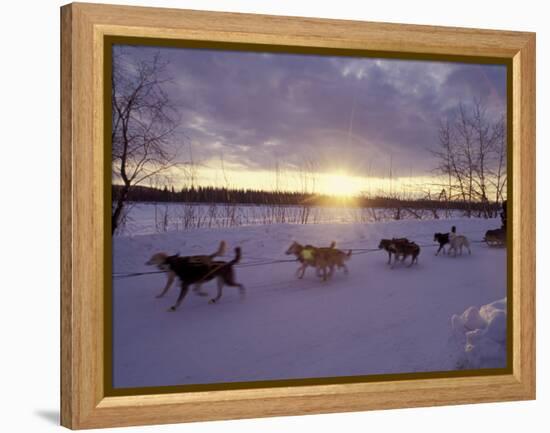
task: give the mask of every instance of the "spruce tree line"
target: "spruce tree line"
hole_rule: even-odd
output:
[[[395,197],[360,197],[350,198],[298,192],[268,191],[249,189],[228,189],[223,187],[203,186],[187,188],[176,190],[173,186],[160,188],[141,186],[135,186],[128,194],[128,201],[137,202],[144,202],[205,203],[257,205],[318,206],[348,206],[382,208],[439,209],[473,210],[479,212],[489,213],[496,216],[501,209],[499,204],[491,202],[470,202],[457,200],[406,199]],[[122,186],[113,185],[113,197],[118,196]]]

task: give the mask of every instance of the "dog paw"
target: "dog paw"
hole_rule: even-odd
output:
[[[176,311],[176,307],[174,306],[170,307],[167,311],[168,312],[174,312]]]
[[[216,299],[210,299],[209,302],[209,304],[215,304],[216,303]]]

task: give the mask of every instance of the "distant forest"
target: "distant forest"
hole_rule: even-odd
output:
[[[487,216],[495,216],[501,208],[500,204],[492,202],[473,202],[443,199],[439,200],[429,199],[409,199],[397,197],[358,197],[350,198],[297,192],[267,191],[244,189],[231,189],[211,187],[184,188],[178,191],[171,187],[158,188],[141,186],[136,186],[128,192],[127,200],[135,202],[165,202],[238,204],[262,205],[319,206],[349,206],[371,208],[380,208],[437,209],[450,209],[463,210],[469,212],[482,212]],[[112,185],[113,201],[117,198],[122,190],[122,186]]]

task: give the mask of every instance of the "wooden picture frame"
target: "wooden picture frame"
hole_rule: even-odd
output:
[[[74,429],[322,413],[455,404],[535,399],[535,37],[533,33],[270,16],[76,3],[61,7],[61,197],[61,425]],[[512,311],[512,366],[510,374],[420,378],[356,383],[324,384],[122,396],[106,396],[104,363],[105,329],[109,322],[105,314],[104,278],[110,259],[104,248],[109,225],[104,209],[108,195],[104,180],[110,173],[110,162],[104,156],[104,66],[106,38],[120,36],[237,44],[258,44],[306,50],[326,49],[379,52],[396,57],[410,55],[428,58],[433,55],[469,58],[486,57],[508,60],[511,66],[512,88],[508,99],[511,103],[511,164],[512,181],[509,190],[513,198],[511,210],[512,234],[509,262]]]

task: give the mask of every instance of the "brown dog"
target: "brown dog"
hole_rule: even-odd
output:
[[[396,255],[396,247],[393,245],[404,244],[408,244],[409,240],[406,238],[394,238],[390,239],[382,239],[379,244],[378,249],[384,249],[388,254],[388,264],[391,264],[392,254]],[[394,257],[394,262],[398,258]]]
[[[349,271],[345,263],[347,261],[351,258],[352,250],[350,249],[347,253],[339,249],[332,247],[328,254],[329,266],[329,276],[332,276],[335,267],[339,269],[343,269],[346,275]]]
[[[302,245],[295,241],[289,246],[286,252],[287,255],[294,255],[300,263],[300,267],[297,269],[296,274],[300,279],[303,278],[306,268],[309,266],[316,268],[316,274],[322,277],[323,281],[332,276],[335,267],[343,268],[346,273],[349,272],[345,263],[351,256],[351,250],[347,253],[335,248],[335,241],[328,247],[316,247],[312,245]]]
[[[409,267],[418,262],[418,257],[420,253],[420,247],[414,242],[392,242],[388,247],[395,255],[394,263],[391,265],[392,269],[400,255],[401,257],[401,262],[404,262],[407,257],[411,255],[411,262],[409,265]]]

